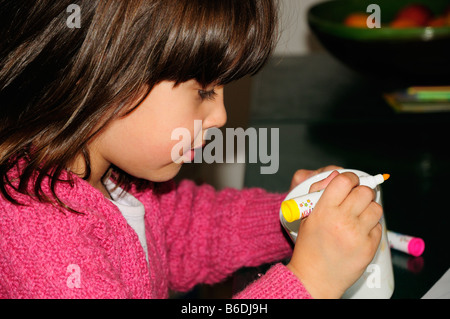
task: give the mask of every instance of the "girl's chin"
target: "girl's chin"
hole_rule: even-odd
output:
[[[166,182],[173,179],[179,172],[182,166],[182,164],[172,163],[156,171],[154,171],[148,174],[144,174],[147,176],[141,178],[143,178],[152,182]]]
[[[122,169],[129,174],[137,178],[146,180],[152,182],[164,182],[169,181],[176,177],[180,171],[182,167],[184,162],[180,161],[176,162],[171,161],[164,163],[166,164],[161,163],[157,166],[149,167],[144,165],[139,167],[134,166],[133,169],[128,169],[130,170]]]

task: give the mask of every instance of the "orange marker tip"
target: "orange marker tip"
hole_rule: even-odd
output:
[[[383,177],[385,181],[389,179],[390,178],[390,174],[383,174]]]

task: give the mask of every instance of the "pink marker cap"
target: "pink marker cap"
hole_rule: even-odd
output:
[[[416,257],[420,256],[424,252],[425,246],[423,239],[414,237],[416,238],[412,238],[408,244],[408,252],[412,255]]]

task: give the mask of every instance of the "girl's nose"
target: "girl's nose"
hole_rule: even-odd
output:
[[[224,103],[224,92],[223,87],[219,89],[215,89],[217,94],[214,100],[210,101],[210,105],[208,106],[209,112],[204,120],[204,125],[205,129],[215,127],[219,128],[225,125],[227,121],[227,115]]]

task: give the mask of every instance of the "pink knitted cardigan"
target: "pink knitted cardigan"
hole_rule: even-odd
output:
[[[145,219],[149,264],[136,234],[123,217],[117,208],[98,191],[82,179],[76,178],[73,187],[66,183],[57,186],[57,194],[65,203],[83,214],[63,212],[58,207],[38,202],[26,196],[18,195],[14,197],[27,206],[15,206],[0,196],[0,298],[169,298],[169,290],[188,291],[199,283],[213,284],[221,281],[243,266],[254,266],[288,257],[292,249],[282,233],[278,217],[279,206],[284,195],[268,193],[260,189],[215,191],[210,185],[198,186],[188,180],[177,184],[170,182],[139,193],[132,193],[145,205],[146,215]],[[298,279],[281,263],[274,266],[264,275],[234,297],[240,298],[311,298]]]

